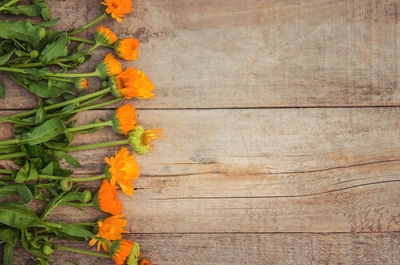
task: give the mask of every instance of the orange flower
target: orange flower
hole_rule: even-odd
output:
[[[122,265],[125,261],[129,255],[134,243],[128,240],[118,240],[113,242],[110,248],[110,252],[109,252],[113,259],[116,264],[117,265]]]
[[[77,78],[74,83],[76,88],[80,90],[86,88],[87,88],[88,84],[88,82],[86,78]]]
[[[111,214],[114,215],[119,215],[123,209],[122,203],[116,197],[118,193],[117,191],[117,187],[116,185],[112,185],[107,179],[103,179],[102,185],[101,186],[98,192],[95,196],[93,200],[95,208]]]
[[[114,130],[119,133],[121,133],[127,136],[131,130],[135,129],[136,125],[136,118],[135,109],[132,105],[128,103],[118,108],[114,113],[111,118],[113,125]]]
[[[96,71],[98,75],[101,79],[106,79],[110,76],[117,75],[123,72],[121,64],[111,53],[108,53],[100,64],[97,65],[96,70]]]
[[[161,132],[164,131],[159,129],[149,130],[145,131],[144,127],[141,125],[137,125],[135,129],[130,132],[128,137],[129,143],[133,150],[137,153],[141,154],[145,154],[146,153],[148,149],[150,149],[154,148],[154,146],[150,146],[150,141],[154,139],[162,137]]]
[[[132,195],[134,191],[133,183],[131,180],[139,178],[139,172],[140,168],[139,168],[137,163],[136,163],[134,155],[129,155],[128,149],[122,146],[120,150],[115,152],[115,157],[111,156],[111,158],[105,158],[105,162],[109,165],[109,172],[111,175],[111,184],[114,185],[118,183],[122,190],[126,195]]]
[[[115,46],[114,49],[116,53],[119,57],[124,59],[127,60],[136,60],[138,56],[139,52],[137,49],[139,47],[139,43],[137,39],[133,38],[126,38],[118,41]]]
[[[100,27],[97,27],[94,37],[95,41],[100,44],[104,46],[114,44],[118,39],[116,35],[109,29],[103,26],[98,26]]]
[[[103,0],[105,1],[100,3],[106,6],[106,10],[105,11],[106,13],[111,15],[111,17],[121,23],[122,21],[122,17],[133,10],[132,5],[132,1],[130,0]]]
[[[142,259],[140,263],[140,265],[152,265],[150,261],[145,259]]]
[[[117,97],[123,96],[127,99],[134,97],[141,99],[146,99],[153,98],[154,94],[151,92],[154,88],[154,86],[147,76],[141,71],[133,69],[134,68],[130,67],[120,74],[115,77],[110,78],[110,85],[113,94]]]
[[[121,215],[116,215],[105,219],[102,221],[98,221],[98,232],[95,237],[100,237],[110,241],[118,240],[122,238],[122,233],[126,233],[129,232],[123,229],[127,224],[127,221],[122,219],[118,219],[123,216]],[[98,242],[97,249],[98,253],[100,250],[100,245],[107,253],[108,251],[108,247],[106,244],[95,239],[92,239],[89,243],[90,246],[92,246]]]

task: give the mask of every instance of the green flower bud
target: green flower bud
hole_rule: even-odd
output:
[[[137,265],[139,261],[140,251],[140,247],[138,243],[134,241],[133,246],[129,255],[126,262],[127,265]]]
[[[35,59],[36,58],[40,55],[39,51],[35,50],[32,50],[29,54],[31,59]]]
[[[41,27],[37,29],[37,32],[41,40],[42,39],[46,36],[46,33],[47,35],[45,28]]]
[[[108,181],[111,181],[111,177],[112,177],[110,172],[109,171],[109,167],[110,169],[109,165],[106,165],[104,171],[104,173]]]
[[[52,255],[54,251],[52,247],[51,246],[46,244],[46,246],[45,244],[42,248],[42,251],[45,255],[50,256]]]
[[[69,191],[73,186],[73,181],[71,179],[67,178],[63,178],[59,183],[59,187],[64,191]]]
[[[81,193],[81,197],[80,201],[83,203],[87,203],[88,202],[92,199],[92,195],[90,191],[89,190],[85,190],[85,191]]]
[[[103,89],[110,87],[108,86],[108,82],[107,81],[103,81],[101,85]]]
[[[77,63],[80,64],[84,63],[86,60],[85,56],[81,55],[83,56],[78,57],[76,60]]]

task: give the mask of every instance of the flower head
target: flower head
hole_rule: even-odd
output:
[[[116,185],[112,185],[107,179],[103,179],[103,181],[98,192],[93,199],[93,203],[95,208],[111,214],[114,215],[119,215],[123,209],[122,203],[116,197],[118,193],[117,191],[117,187]]]
[[[95,237],[100,237],[110,241],[118,240],[122,238],[122,233],[126,233],[129,232],[123,229],[127,224],[127,220],[119,219],[123,216],[121,215],[116,215],[105,219],[102,221],[98,221],[98,232]],[[89,243],[90,246],[92,246],[98,242],[97,249],[98,253],[100,250],[100,245],[107,253],[108,251],[108,247],[106,244],[95,239],[92,239]]]
[[[152,265],[150,261],[145,259],[143,259],[141,260],[139,265]]]
[[[139,47],[139,43],[137,39],[133,38],[125,38],[120,40],[115,44],[114,49],[117,55],[121,58],[125,60],[129,60],[132,61],[137,59],[139,52],[137,49]]]
[[[104,80],[105,79],[110,76],[117,75],[123,72],[121,64],[111,53],[109,53],[105,55],[105,57],[102,62],[97,65],[96,70],[97,71],[100,78]]]
[[[105,1],[100,3],[106,6],[106,10],[105,11],[106,13],[111,15],[111,17],[121,23],[122,19],[121,18],[125,16],[125,15],[133,10],[132,5],[132,1],[130,0],[103,0]]]
[[[109,29],[103,26],[98,26],[100,27],[97,27],[94,37],[95,41],[100,44],[104,46],[114,44],[118,39],[116,35]]]
[[[150,141],[154,139],[162,137],[161,133],[163,130],[158,129],[145,131],[144,127],[141,125],[137,125],[136,128],[129,133],[129,143],[130,145],[136,153],[140,154],[144,154],[150,149],[154,148],[154,146],[150,146]]]
[[[88,82],[86,78],[80,77],[82,78],[79,78],[75,79],[75,83],[74,81],[75,87],[79,90],[81,90],[87,88],[88,84]]]
[[[116,132],[123,134],[127,137],[131,130],[135,129],[136,125],[136,116],[135,109],[132,105],[128,103],[118,108],[114,113],[111,118],[112,124],[113,122],[113,127]]]
[[[117,240],[112,243],[112,244],[109,252],[113,259],[116,264],[117,265],[122,265],[125,261],[129,255],[133,246],[134,243],[128,240]]]
[[[134,191],[134,188],[132,180],[138,178],[140,169],[135,159],[134,155],[129,155],[128,149],[122,146],[121,149],[115,152],[115,157],[111,156],[111,158],[105,158],[105,162],[109,165],[109,172],[111,175],[111,180],[110,182],[113,186],[116,183],[118,183],[122,190],[126,195],[132,195]]]
[[[126,260],[127,265],[138,265],[138,261],[141,259],[140,248],[139,244],[135,242],[134,241],[133,246],[128,257],[127,262]]]
[[[115,77],[112,77],[109,79],[111,90],[114,96],[119,97],[125,97],[126,99],[130,99],[134,97],[141,99],[146,99],[153,98],[154,94],[151,92],[154,88],[154,86],[147,76],[143,72],[130,67],[120,74]]]

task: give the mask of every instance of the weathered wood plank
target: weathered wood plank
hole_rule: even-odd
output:
[[[310,234],[306,233],[296,234],[281,234],[276,234],[134,234],[127,237],[133,240],[139,242],[144,256],[150,258],[153,265],[213,264],[217,265],[246,264],[250,265],[257,264],[273,265],[286,264],[379,264],[396,265],[400,263],[400,238],[398,233],[358,234]],[[56,252],[54,264],[64,265],[68,264],[71,258],[75,260],[80,264],[90,265],[101,264],[114,264],[102,258],[97,258],[66,252],[62,253]],[[26,264],[28,257],[22,250],[20,255],[16,256],[12,265]],[[91,250],[82,243],[74,243],[68,242],[67,245],[74,247]]]
[[[150,128],[165,128],[166,138],[156,141],[157,147],[146,156],[137,156],[142,176],[136,182],[137,191],[133,199],[121,196],[126,208],[126,215],[133,231],[149,232],[325,232],[396,231],[400,230],[398,188],[400,181],[399,143],[394,140],[399,133],[399,108],[380,108],[354,109],[227,110],[138,110],[138,121]],[[100,151],[82,152],[73,153],[85,167],[76,171],[82,174],[99,174],[104,166],[104,155],[113,153],[114,147]],[[109,130],[91,135],[83,135],[76,138],[78,143],[88,143],[119,139]],[[81,123],[92,120],[96,117],[106,118],[111,111],[91,111],[80,115]],[[72,211],[68,218],[79,220],[91,220],[97,214],[89,209],[87,215]],[[59,209],[49,217],[56,219],[65,213],[66,209]]]
[[[253,0],[197,1],[177,0],[173,1],[155,0],[138,0],[134,2],[135,11],[124,18],[122,25],[109,19],[104,23],[121,36],[135,36],[141,40],[140,57],[137,61],[125,64],[141,69],[147,73],[156,85],[156,97],[153,101],[137,102],[137,108],[211,108],[256,107],[326,106],[361,106],[380,105],[391,106],[400,104],[400,94],[398,69],[400,64],[398,44],[400,40],[399,7],[397,0],[357,0],[353,1],[307,0],[261,1]],[[63,26],[70,27],[83,24],[87,16],[92,19],[99,15],[102,9],[95,2],[88,11],[88,1],[70,1],[63,3],[53,0],[51,4],[55,13],[64,17]],[[6,101],[0,101],[0,108],[24,108],[33,106],[32,97],[16,88]],[[91,71],[99,60],[94,59],[86,69]],[[99,59],[104,54],[104,50],[96,52],[95,58]]]

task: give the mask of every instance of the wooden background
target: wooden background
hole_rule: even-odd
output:
[[[141,168],[141,176],[136,182],[136,192],[132,198],[121,196],[131,232],[127,237],[141,243],[143,255],[159,265],[196,264],[231,265],[290,264],[400,264],[400,101],[400,1],[390,0],[134,0],[134,13],[127,16],[122,24],[108,19],[105,24],[121,37],[134,36],[141,40],[140,57],[136,62],[124,63],[147,73],[157,88],[155,98],[150,101],[131,101],[138,110],[138,120],[148,128],[163,128],[167,137],[154,143],[158,146],[147,155],[136,158]],[[58,1],[49,0],[54,17],[63,16],[62,28],[78,27],[97,17],[102,11],[97,1],[83,0]],[[7,99],[0,102],[2,116],[35,106],[36,102],[26,91],[7,81]],[[93,151],[73,153],[85,166],[76,170],[79,175],[86,176],[102,173],[104,156],[112,155],[114,148]],[[60,207],[48,217],[53,220],[76,221],[94,221],[99,212],[89,209],[83,213],[68,207]],[[71,257],[82,265],[109,264],[104,259],[57,252],[54,264],[67,264]],[[108,130],[89,136],[78,137],[76,143],[90,143],[122,138]],[[79,114],[80,124],[90,122],[96,117],[109,117],[110,108]],[[102,49],[82,70],[91,71],[105,53]],[[20,248],[13,264],[26,264],[28,257]],[[11,125],[1,125],[1,139],[11,138]],[[81,36],[92,38],[93,30]],[[69,244],[90,250],[83,244]],[[97,89],[93,82],[90,89]],[[94,190],[98,182],[91,184]]]

